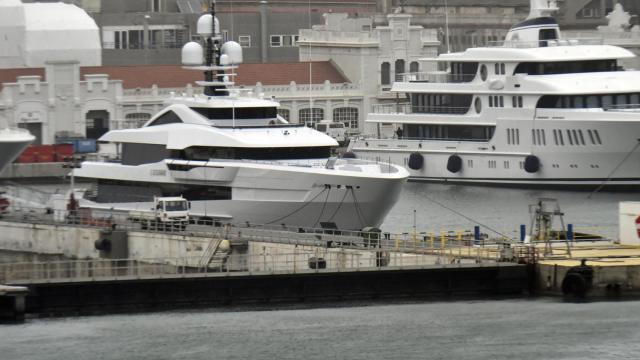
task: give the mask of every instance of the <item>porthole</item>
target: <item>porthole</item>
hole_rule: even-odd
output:
[[[480,68],[480,74],[482,82],[487,80],[488,72],[486,65],[482,64]]]
[[[481,99],[478,97],[476,97],[474,104],[475,109],[476,113],[480,113],[482,109]]]

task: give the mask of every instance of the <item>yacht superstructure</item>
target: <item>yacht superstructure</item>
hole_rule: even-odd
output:
[[[379,124],[392,124],[397,132],[392,136],[362,137],[351,141],[349,149],[363,159],[381,159],[406,166],[412,180],[527,186],[596,188],[600,186],[639,189],[640,181],[640,71],[624,71],[619,60],[633,57],[632,52],[619,47],[604,45],[598,39],[562,39],[557,22],[550,15],[556,10],[554,1],[532,0],[530,18],[512,27],[504,41],[494,46],[471,48],[463,52],[443,54],[434,59],[428,59],[448,71],[404,74],[393,86],[391,91],[407,95],[407,103],[376,105],[366,121]]]
[[[212,3],[211,14],[205,15],[198,21],[198,32],[207,39],[207,63],[201,66],[203,51],[198,43],[188,43],[183,50],[183,62],[205,72],[204,94],[191,96],[173,96],[165,102],[166,107],[140,128],[109,131],[99,141],[118,144],[120,154],[118,160],[103,162],[84,162],[73,174],[78,177],[97,181],[97,190],[90,202],[97,206],[121,209],[143,208],[151,206],[154,196],[182,196],[191,202],[190,216],[197,218],[207,218],[224,222],[350,229],[358,230],[368,226],[378,227],[397,200],[408,173],[403,167],[384,163],[331,157],[331,150],[339,145],[334,139],[311,128],[290,124],[277,114],[278,102],[233,87],[230,80],[242,59],[240,46],[232,41],[218,47],[219,27]]]
[[[2,171],[6,166],[17,158],[26,148],[29,144],[35,140],[35,137],[26,130],[22,129],[12,129],[6,128],[4,129],[0,129],[0,171]]]

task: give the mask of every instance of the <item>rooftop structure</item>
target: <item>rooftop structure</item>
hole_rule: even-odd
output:
[[[0,5],[0,33],[6,34],[0,43],[0,68],[33,67],[39,67],[44,66],[45,62],[58,61],[77,61],[83,66],[92,66],[101,65],[101,47],[98,27],[92,18],[83,10],[74,5],[62,3],[30,3],[24,4],[17,0],[1,0]]]

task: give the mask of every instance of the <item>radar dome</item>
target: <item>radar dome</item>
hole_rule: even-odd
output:
[[[203,61],[203,48],[199,43],[195,42],[189,42],[183,46],[182,51],[182,61],[183,65],[191,66],[195,66],[202,65]]]
[[[205,14],[200,17],[197,22],[197,32],[199,35],[207,37],[212,35],[212,18],[213,18],[211,14]],[[220,34],[220,29],[219,20],[215,17],[215,34]]]
[[[221,48],[222,53],[227,55],[229,59],[230,64],[241,64],[243,61],[242,47],[237,42],[233,41],[225,42]]]
[[[224,54],[223,53],[220,57],[220,65],[226,66],[224,65],[230,65],[230,60],[228,55]]]

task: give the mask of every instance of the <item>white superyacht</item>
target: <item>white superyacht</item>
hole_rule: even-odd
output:
[[[557,10],[556,1],[532,0],[530,14],[526,20],[512,27],[503,42],[494,46],[471,48],[463,52],[442,54],[434,59],[428,59],[448,71],[404,74],[392,87],[393,92],[406,95],[408,103],[375,105],[367,121],[372,123],[392,125],[396,133],[385,136],[379,130],[376,136],[352,139],[348,148],[361,158],[388,161],[405,166],[410,172],[410,180],[531,187],[535,186],[596,189],[601,187],[640,190],[640,71],[627,71],[621,67],[621,60],[634,57],[633,53],[620,47],[605,45],[594,39],[564,39],[552,14]]]
[[[207,40],[207,52],[196,42],[188,43],[183,49],[183,63],[205,72],[205,81],[197,82],[205,88],[204,95],[172,97],[166,101],[166,107],[140,128],[110,131],[100,138],[100,142],[117,143],[121,156],[115,161],[85,161],[74,172],[75,177],[97,181],[97,188],[92,201],[96,206],[121,209],[137,209],[152,206],[154,196],[182,196],[191,202],[190,216],[225,222],[359,230],[366,227],[378,227],[397,200],[409,173],[402,166],[351,159],[331,157],[331,150],[339,145],[333,138],[305,126],[290,124],[277,114],[278,102],[233,88],[230,80],[242,59],[241,46],[231,41],[219,46],[219,27],[212,3],[211,14],[203,15],[198,22],[198,33]],[[204,53],[207,61],[201,66]]]
[[[35,140],[34,136],[30,134],[27,130],[21,129],[3,128],[5,129],[0,129],[0,172],[9,164],[17,158],[27,147],[31,143]]]

